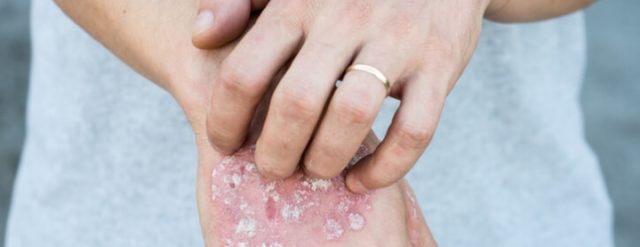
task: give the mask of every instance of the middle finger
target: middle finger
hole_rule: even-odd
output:
[[[397,51],[383,42],[374,42],[364,46],[352,64],[366,65],[375,71],[350,70],[346,73],[343,82],[338,88],[332,98],[327,110],[307,152],[304,159],[304,168],[306,173],[316,177],[329,178],[337,176],[346,166],[366,136],[387,94],[383,78],[377,78],[374,74],[379,73],[390,82],[397,82],[403,73],[403,53]]]
[[[256,164],[262,175],[272,178],[285,178],[294,172],[314,130],[337,79],[346,65],[351,59],[357,44],[356,39],[344,39],[345,36],[330,30],[322,30],[317,37],[311,32],[305,43],[282,80],[275,90],[264,127],[256,145]],[[326,35],[330,32],[334,35]]]

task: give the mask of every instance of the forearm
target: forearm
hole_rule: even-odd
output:
[[[560,16],[579,10],[586,7],[590,4],[594,2],[594,0],[493,0],[487,9],[485,16],[488,19],[501,22],[522,22],[542,20]]]
[[[114,0],[55,0],[61,9],[80,26],[132,68],[161,86],[167,88],[171,70],[174,66],[167,64],[176,60],[167,58],[179,55],[181,51],[187,47],[191,48],[190,37],[190,32],[197,9],[197,1],[193,0],[178,1],[164,0],[142,1]]]

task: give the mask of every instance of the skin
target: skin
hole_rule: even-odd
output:
[[[204,227],[206,232],[213,232],[216,237],[207,241],[212,246],[218,246],[220,238],[236,243],[245,243],[251,246],[259,246],[263,243],[276,243],[286,246],[437,246],[426,224],[412,192],[407,183],[403,180],[389,187],[369,192],[365,195],[352,193],[347,190],[342,177],[332,179],[328,190],[318,189],[313,191],[309,186],[305,186],[303,181],[311,181],[300,172],[286,179],[275,181],[275,189],[279,194],[280,200],[270,207],[270,203],[261,196],[263,187],[272,182],[255,172],[248,172],[246,164],[254,164],[255,160],[252,152],[246,148],[254,145],[263,122],[268,102],[267,97],[259,108],[258,114],[254,117],[248,141],[240,151],[232,156],[233,162],[225,166],[221,164],[203,170],[210,173],[213,168],[215,176],[210,177],[212,181],[206,185],[213,184],[215,188],[213,200],[205,200],[211,210],[207,210],[208,218],[217,218]],[[298,221],[282,217],[285,202],[293,204],[296,192],[294,188],[303,189],[313,199],[305,199],[301,206],[314,200],[321,203],[304,210]],[[349,221],[348,214],[339,214],[337,205],[348,200],[351,206],[349,211],[362,216],[365,222],[362,229],[349,229]],[[238,227],[243,219],[250,219],[255,222],[256,230],[255,235],[249,236],[244,232],[238,233]],[[344,233],[338,235],[328,235],[325,229],[328,219],[339,221]],[[367,150],[374,150],[380,142],[371,131],[362,145]],[[234,186],[229,185],[232,180],[226,179],[240,171],[243,173],[241,182],[236,182]],[[243,213],[241,202],[245,202],[252,213]],[[207,188],[202,188],[207,193],[213,193]],[[212,149],[208,144],[204,148]],[[230,204],[225,206],[227,200]]]
[[[177,1],[165,0],[143,1],[111,0],[106,1],[94,0],[75,1],[71,0],[57,0],[56,2],[67,15],[127,64],[163,88],[175,98],[182,108],[193,129],[198,155],[196,193],[202,232],[207,246],[223,246],[224,236],[222,230],[230,227],[223,217],[222,207],[213,197],[212,185],[224,183],[224,177],[212,175],[215,168],[219,167],[225,156],[210,146],[206,132],[207,110],[212,99],[213,83],[218,80],[222,63],[236,44],[232,43],[220,48],[206,51],[195,48],[191,43],[190,37],[198,6],[195,0]],[[317,246],[355,246],[363,244],[367,246],[435,246],[435,243],[422,216],[409,187],[403,180],[389,187],[371,193],[370,209],[360,211],[368,224],[359,231],[346,233],[340,238]],[[291,234],[280,236],[284,241],[301,242],[321,233],[312,230],[323,227],[324,222],[320,221],[305,222],[303,229],[296,225],[278,224],[278,228],[299,230],[298,234]],[[247,129],[250,137],[245,145],[250,145],[259,134],[262,127],[263,111],[259,111],[253,117],[253,124]],[[376,148],[377,140],[371,136],[365,143],[372,150]],[[243,188],[243,193],[256,193],[262,188],[249,186]],[[330,210],[335,205],[323,204],[316,211]],[[341,200],[336,193],[325,195],[332,200]],[[253,206],[259,208],[261,202],[253,202]],[[264,105],[270,101],[266,96]]]
[[[504,22],[536,21],[563,15],[587,6],[591,0],[569,0],[565,1],[545,0],[415,0],[409,1],[273,0],[266,4],[255,25],[222,63],[220,77],[213,86],[213,94],[207,125],[208,138],[216,150],[226,154],[234,152],[245,142],[251,118],[277,72],[285,65],[290,66],[275,89],[262,134],[257,141],[256,160],[259,171],[265,176],[276,179],[288,177],[302,165],[304,172],[313,177],[330,178],[341,174],[371,127],[384,99],[387,95],[380,81],[370,74],[361,71],[343,72],[351,64],[367,64],[379,69],[392,83],[390,96],[402,101],[385,139],[374,153],[349,170],[346,184],[355,193],[390,185],[402,178],[416,162],[429,143],[434,133],[447,96],[454,86],[475,50],[483,18]],[[259,9],[264,3],[232,3],[243,7],[237,9],[225,0],[201,0],[199,15],[221,13],[218,19],[197,22],[192,42],[198,47],[209,48],[225,42],[227,34],[236,32],[237,23],[244,23],[251,9]],[[334,84],[337,79],[343,79],[341,86],[334,92]]]

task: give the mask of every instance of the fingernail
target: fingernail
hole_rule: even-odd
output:
[[[199,34],[207,30],[213,26],[214,22],[214,15],[212,11],[205,9],[198,13],[195,24],[195,28],[194,32],[195,34]]]
[[[361,181],[357,179],[353,176],[347,176],[347,185],[349,189],[350,190],[355,193],[362,193],[367,191],[367,188],[363,185]]]

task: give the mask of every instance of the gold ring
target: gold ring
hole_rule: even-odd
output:
[[[379,70],[374,67],[368,65],[362,64],[354,64],[350,66],[349,66],[346,71],[348,72],[353,70],[357,70],[361,71],[366,72],[372,75],[382,82],[385,88],[387,94],[389,94],[391,86],[390,82],[384,74]]]

